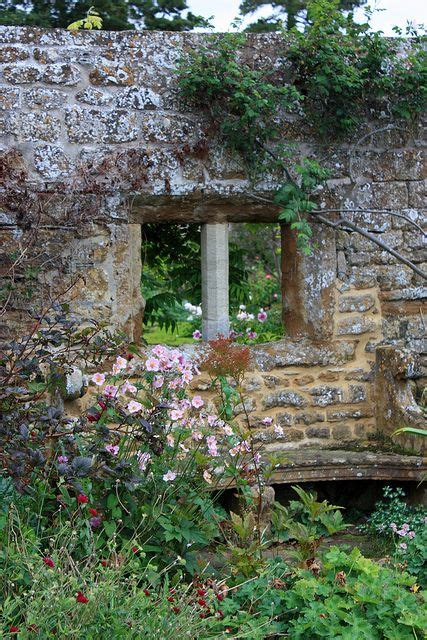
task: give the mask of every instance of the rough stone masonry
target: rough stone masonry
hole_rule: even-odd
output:
[[[14,277],[14,292],[1,319],[1,338],[18,335],[28,323],[28,312],[66,289],[74,311],[84,319],[102,320],[138,339],[144,306],[140,288],[141,258],[141,224],[154,221],[218,223],[274,220],[278,210],[250,195],[253,190],[268,195],[278,185],[274,175],[251,187],[241,163],[217,141],[208,140],[208,121],[181,102],[177,89],[176,64],[185,51],[203,42],[206,35],[157,32],[84,32],[0,27],[1,192],[0,196],[1,274]],[[284,317],[287,336],[280,342],[253,347],[253,369],[246,381],[247,407],[256,437],[268,447],[339,446],[352,442],[365,443],[381,429],[387,436],[406,417],[419,425],[422,417],[412,397],[411,386],[425,382],[425,286],[414,272],[357,234],[316,228],[318,248],[309,259],[296,254],[294,237],[284,227],[282,236]],[[300,119],[283,119],[283,137],[295,143],[295,157],[315,156],[333,171],[324,196],[320,195],[320,207],[390,209],[404,217],[364,213],[346,214],[417,264],[426,268],[425,234],[412,223],[425,228],[423,213],[425,191],[422,126],[405,129],[385,116],[381,122],[369,122],[347,143],[319,143]],[[245,53],[259,67],[272,68],[277,62],[278,34],[250,35]],[[284,427],[284,438],[278,443],[273,430],[262,421],[268,415]],[[23,253],[32,265],[30,289],[19,265]],[[387,396],[395,409],[386,417],[383,399]]]

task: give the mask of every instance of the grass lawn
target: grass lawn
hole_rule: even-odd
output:
[[[168,330],[167,332],[165,328],[161,328],[157,325],[144,326],[143,335],[148,344],[164,344],[172,346],[177,346],[185,344],[197,342],[188,334],[189,332],[188,323],[183,322],[178,324],[174,331]]]

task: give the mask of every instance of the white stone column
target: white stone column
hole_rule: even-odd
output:
[[[203,224],[201,230],[201,252],[202,274],[202,328],[203,340],[215,339],[219,333],[228,337],[229,331],[229,259],[228,236],[228,223],[220,224]]]

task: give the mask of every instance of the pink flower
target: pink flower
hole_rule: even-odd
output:
[[[129,382],[130,381],[125,381],[120,390],[122,394],[126,393],[127,392],[134,394],[137,393],[137,387]]]
[[[188,384],[193,378],[193,374],[189,370],[185,370],[182,375],[182,382]]]
[[[199,330],[195,330],[192,335],[193,339],[198,340],[200,340],[202,337],[202,335],[200,331]]]
[[[145,471],[147,467],[147,466],[151,461],[151,455],[147,452],[138,452],[137,455],[138,464],[141,471]]]
[[[203,438],[203,434],[199,431],[192,431],[192,432],[191,436],[193,440],[198,441],[202,440]]]
[[[217,416],[215,415],[208,415],[207,417],[207,421],[209,426],[214,426],[217,420]]]
[[[68,458],[69,457],[60,455],[57,459],[58,463],[64,463],[64,464],[68,462]]]
[[[118,356],[116,360],[116,366],[119,370],[126,369],[128,363],[126,359],[120,356]]]
[[[119,451],[119,446],[117,445],[113,445],[109,444],[105,446],[106,451],[115,456],[118,455]]]
[[[201,408],[204,404],[204,402],[200,395],[198,395],[193,397],[191,403],[194,408]]]
[[[172,434],[168,434],[166,438],[166,439],[168,446],[173,447],[174,447],[174,438]]]
[[[80,504],[84,504],[88,503],[89,499],[88,498],[85,494],[79,494],[77,497],[77,503]]]
[[[127,409],[130,414],[136,413],[142,410],[142,404],[136,401],[132,400],[131,400],[127,406]]]
[[[265,277],[267,279],[271,279],[272,276],[270,274],[266,274]]]
[[[157,345],[152,349],[152,353],[159,358],[161,358],[165,355],[166,351],[165,347],[164,347],[161,345]]]
[[[276,293],[275,294],[274,292],[273,297],[275,300],[278,298],[278,294]]]
[[[213,483],[212,482],[212,477],[211,473],[207,470],[206,469],[203,473],[203,477],[205,481],[209,484]]]
[[[105,374],[101,373],[96,373],[92,376],[91,381],[98,386],[102,386],[104,384],[105,380]]]
[[[402,550],[406,550],[407,548],[407,544],[405,543],[400,543],[399,546]]]
[[[217,448],[217,444],[216,437],[214,436],[208,436],[207,438],[208,450],[210,455],[216,458],[219,454]]]
[[[264,417],[262,420],[262,424],[267,425],[271,424],[273,422],[273,418],[271,417]]]
[[[413,539],[415,536],[416,535],[414,531],[409,531],[408,533],[408,537],[409,539]]]
[[[264,322],[267,320],[267,313],[261,308],[257,316],[259,322],[263,323]]]
[[[253,339],[257,338],[257,332],[251,330],[247,332],[247,335],[248,339]]]
[[[184,414],[183,410],[179,409],[174,409],[170,411],[170,416],[171,420],[176,421],[182,418]]]
[[[104,389],[104,392],[105,396],[112,398],[116,396],[118,389],[118,387],[114,385],[106,385]]]
[[[275,433],[278,437],[282,437],[284,435],[284,431],[282,427],[280,425],[276,424],[274,426],[274,431]]]
[[[233,431],[230,425],[224,425],[223,428],[224,433],[228,436],[232,436],[234,432]]]
[[[146,360],[145,365],[147,371],[152,371],[156,372],[159,371],[159,367],[160,365],[159,360],[153,357],[151,357]]]
[[[167,482],[172,481],[176,478],[176,472],[169,470],[168,472],[163,475],[163,480]]]
[[[152,383],[155,388],[160,388],[163,386],[164,382],[164,376],[160,375],[156,375],[155,377],[154,375],[153,381]]]

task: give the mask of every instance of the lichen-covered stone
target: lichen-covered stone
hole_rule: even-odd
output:
[[[66,110],[65,123],[69,141],[74,143],[105,142],[117,143],[120,142],[128,142],[136,139],[138,135],[137,118],[135,114],[122,110],[115,110],[106,112],[95,109],[90,109],[76,105]]]
[[[263,376],[264,383],[267,388],[273,388],[279,385],[280,384],[283,386],[289,386],[289,382],[287,381],[282,381],[276,376]],[[287,384],[284,383],[286,382]]]
[[[27,84],[37,82],[41,79],[41,74],[40,70],[36,67],[30,66],[7,66],[3,68],[3,75],[6,81],[13,84]]]
[[[345,409],[347,408],[339,409],[327,410],[326,415],[326,420],[329,422],[341,422],[350,419],[354,419],[358,420],[362,418],[373,417],[373,411],[372,407],[362,407],[364,408],[352,409]]]
[[[24,90],[23,92],[24,102],[29,108],[36,109],[42,108],[48,110],[53,109],[57,109],[63,106],[67,99],[67,94],[61,91],[54,89],[49,89],[41,87],[32,87],[34,88]]]
[[[70,166],[70,162],[61,147],[48,144],[37,146],[34,151],[34,163],[37,170],[45,179],[53,180],[65,175],[69,172]]]
[[[295,378],[293,381],[295,385],[302,387],[310,384],[315,380],[314,376],[309,375],[305,375],[299,378]]]
[[[304,411],[302,412],[298,412],[295,417],[295,423],[298,424],[309,425],[320,422],[324,422],[325,418],[324,414],[317,411]]]
[[[339,312],[357,312],[362,313],[368,311],[373,308],[375,304],[375,300],[373,296],[369,294],[357,296],[341,296],[339,300]]]
[[[11,88],[5,88],[1,87],[0,90],[0,110],[10,110],[14,109],[19,106],[19,102],[20,94],[19,89]]]
[[[367,395],[366,386],[362,385],[349,385],[348,401],[353,404],[356,404],[364,402],[367,400]]]
[[[309,392],[312,397],[312,404],[315,406],[324,406],[336,404],[343,402],[343,391],[340,387],[322,386],[311,388]]]
[[[354,317],[343,319],[338,322],[337,329],[337,335],[357,335],[374,332],[376,328],[376,323],[371,319],[364,316],[357,316],[359,317]]]
[[[334,371],[328,370],[329,371],[325,371],[321,372],[318,376],[318,379],[323,382],[334,382],[338,381],[340,377],[340,373],[338,371]]]
[[[263,398],[263,408],[266,409],[285,406],[302,408],[308,405],[307,399],[299,393],[291,391],[279,391],[268,395]]]
[[[4,63],[20,61],[28,59],[29,55],[28,51],[20,47],[12,46],[5,46],[0,48],[0,63]]]
[[[97,66],[90,71],[89,76],[90,81],[93,85],[102,86],[114,85],[119,86],[128,86],[133,84],[135,80],[135,76],[132,67],[128,64],[117,62],[105,59],[101,59],[97,61]]]
[[[305,430],[305,434],[307,438],[315,438],[326,439],[330,437],[330,431],[329,427],[323,426],[312,426],[314,427],[310,427]]]
[[[294,422],[294,416],[289,413],[283,412],[276,415],[275,419],[278,424],[283,427],[292,425]]]
[[[345,363],[353,359],[355,351],[356,343],[350,340],[341,340],[327,345],[323,344],[316,344],[308,340],[299,340],[295,341],[287,340],[282,340],[265,346],[261,345],[255,346],[251,351],[254,362],[261,370],[270,371],[275,368],[294,366],[336,365]]]
[[[117,94],[115,103],[117,108],[122,109],[131,108],[139,110],[151,110],[159,108],[162,106],[162,97],[150,89],[145,87],[132,86],[121,91]]]
[[[114,100],[114,96],[107,92],[93,87],[86,87],[85,89],[79,92],[75,96],[76,100],[80,102],[88,104],[94,106],[106,106],[111,104]]]
[[[32,112],[28,113],[21,112],[16,114],[11,118],[10,131],[17,139],[23,141],[36,142],[40,140],[45,141],[54,141],[58,140],[60,133],[60,122],[58,118],[48,113],[36,113]]]
[[[339,424],[341,425],[336,425],[332,427],[332,437],[337,440],[342,441],[346,441],[354,439],[351,428],[345,424]]]

